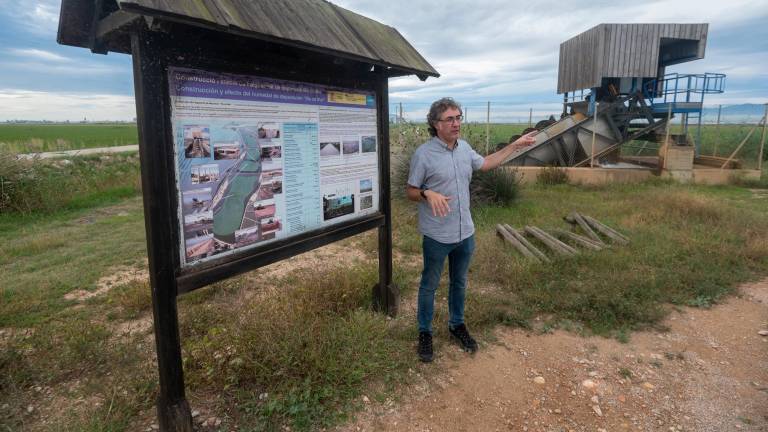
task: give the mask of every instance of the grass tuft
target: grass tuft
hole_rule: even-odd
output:
[[[519,177],[516,170],[497,169],[489,171],[477,171],[473,174],[470,186],[470,195],[474,205],[481,205],[485,204],[505,206],[509,205],[518,197],[519,181]]]
[[[356,265],[351,267],[325,272],[303,272],[289,276],[279,284],[292,287],[282,294],[257,297],[238,305],[235,319],[222,322],[218,314],[231,306],[205,308],[205,315],[195,311],[195,322],[185,329],[185,367],[192,383],[205,384],[223,390],[240,389],[232,395],[244,409],[244,415],[249,413],[268,425],[288,424],[298,431],[332,424],[349,409],[345,405],[360,392],[364,383],[389,376],[393,380],[412,359],[402,347],[411,341],[405,340],[403,327],[391,324],[384,316],[371,311],[371,288],[379,276],[377,267],[372,265]],[[253,397],[263,391],[271,395],[266,400]]]
[[[565,170],[561,168],[555,167],[543,167],[540,171],[537,177],[537,183],[544,186],[549,186],[563,184],[567,184],[569,180],[568,176]]]

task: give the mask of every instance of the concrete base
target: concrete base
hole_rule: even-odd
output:
[[[694,154],[694,150],[693,146],[681,146],[674,145],[670,146],[663,146],[659,151],[659,163],[664,169],[672,171],[688,171],[693,169]]]
[[[725,170],[709,168],[695,168],[692,170],[693,174],[693,183],[698,184],[715,185],[730,184],[739,179],[760,180],[761,176],[761,170],[737,169],[732,170],[724,169]]]
[[[682,170],[666,169],[662,171],[660,176],[663,178],[667,178],[675,180],[681,183],[694,183],[694,174],[692,169],[686,170]]]
[[[594,185],[618,183],[639,183],[656,177],[668,178],[687,183],[714,185],[731,184],[736,178],[759,180],[761,175],[760,170],[732,169],[701,168],[695,167],[691,170],[664,170],[659,174],[658,170],[650,168],[583,168],[565,167],[560,169],[566,173],[569,183],[576,184]],[[517,171],[521,184],[531,184],[536,183],[539,174],[545,167],[504,167],[504,169]]]
[[[640,168],[636,169],[585,168],[565,167],[563,168],[556,168],[564,171],[568,177],[569,183],[578,184],[591,184],[628,183],[638,183],[655,176],[653,170]],[[509,167],[508,169],[516,170],[521,179],[521,184],[532,184],[536,182],[539,174],[545,167]]]

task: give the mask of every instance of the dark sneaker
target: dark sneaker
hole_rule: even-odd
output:
[[[477,342],[473,339],[466,328],[465,324],[461,324],[453,328],[449,328],[451,335],[456,338],[462,347],[466,352],[475,353],[478,348]]]
[[[422,362],[431,362],[433,359],[433,355],[432,334],[425,332],[419,332],[419,338],[418,351],[419,357]]]

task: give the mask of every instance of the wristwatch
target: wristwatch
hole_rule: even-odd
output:
[[[426,190],[429,190],[427,189],[421,189],[420,192],[420,196],[425,200],[427,200],[426,193],[425,195]]]

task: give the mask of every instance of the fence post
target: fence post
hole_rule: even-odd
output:
[[[758,158],[758,171],[762,171],[763,154],[766,137],[766,130],[768,127],[768,102],[765,105],[765,111],[763,119],[763,128],[761,136],[761,141],[759,153]]]
[[[490,146],[490,101],[488,101],[487,104],[487,108],[486,129],[486,154],[488,154]]]
[[[595,101],[593,116],[593,130],[591,146],[590,163],[590,168],[594,168],[594,156],[595,152],[596,134],[597,125],[598,109],[599,103]]]
[[[672,103],[669,103],[666,127],[664,146],[665,152],[664,150],[664,154],[663,165],[659,168],[664,169],[666,166],[669,147],[669,139],[671,127]]]
[[[721,103],[718,107],[718,113],[716,127],[716,140],[714,144],[713,151],[713,156],[717,156],[717,148],[720,138],[720,131],[721,113],[722,105]]]

